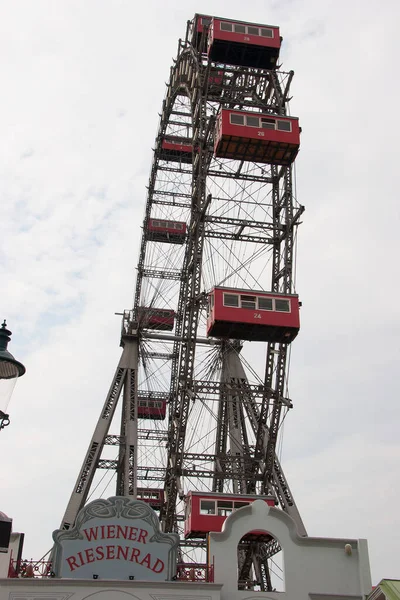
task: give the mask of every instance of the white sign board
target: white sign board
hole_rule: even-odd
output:
[[[165,534],[161,533],[157,514],[145,502],[124,497],[114,497],[107,500],[97,500],[84,507],[78,515],[75,527],[69,530],[58,530],[53,533],[55,544],[54,571],[56,577],[66,578],[93,579],[91,578],[123,580],[131,578],[144,581],[160,581],[171,580],[176,573],[177,549],[179,541],[177,534]]]

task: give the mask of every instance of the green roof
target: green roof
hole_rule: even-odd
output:
[[[378,586],[386,596],[387,600],[400,600],[400,580],[383,579],[378,585]]]

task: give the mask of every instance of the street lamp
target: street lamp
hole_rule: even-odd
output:
[[[12,394],[14,390],[18,377],[24,375],[25,371],[24,365],[16,360],[11,353],[7,350],[7,346],[10,341],[12,333],[7,328],[5,319],[0,329],[0,430],[9,425],[10,421],[9,416],[6,411]]]

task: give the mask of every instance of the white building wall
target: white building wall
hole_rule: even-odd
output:
[[[285,513],[278,509],[269,507],[265,502],[258,500],[252,504],[234,512],[226,519],[222,533],[210,533],[209,555],[210,563],[214,564],[214,583],[167,581],[160,585],[154,582],[62,579],[0,579],[0,600],[206,600],[364,600],[371,591],[371,582],[367,544],[365,540],[302,537],[298,535],[294,521]],[[238,573],[237,550],[238,543],[245,534],[255,530],[263,530],[277,539],[283,550],[285,592],[263,592],[238,590]]]
[[[221,600],[241,600],[253,598],[277,598],[291,600],[308,600],[311,594],[324,596],[327,600],[331,597],[364,598],[371,590],[371,582],[367,544],[365,540],[320,538],[302,537],[298,535],[294,521],[285,513],[278,509],[269,507],[265,502],[259,500],[248,506],[234,512],[225,522],[222,533],[210,533],[210,560],[214,562],[215,573],[214,581],[223,584]],[[237,545],[244,535],[254,530],[265,531],[277,539],[283,551],[284,575],[284,592],[264,593],[245,592],[237,589]]]
[[[0,582],[0,600],[112,600],[220,600],[220,592],[221,586],[213,584],[205,584],[174,582],[166,582],[160,586],[156,586],[153,582],[82,580],[65,579],[61,580],[50,579],[44,580],[26,580],[10,579]]]
[[[9,569],[10,560],[17,560],[19,551],[20,545],[23,541],[23,534],[19,533],[11,533],[9,545],[8,552],[4,553],[0,553],[0,578],[7,578]]]

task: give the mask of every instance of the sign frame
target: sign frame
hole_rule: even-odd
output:
[[[97,578],[116,579],[126,579],[133,578],[144,581],[163,581],[172,580],[176,577],[179,536],[175,533],[162,533],[158,516],[154,510],[143,501],[121,496],[116,496],[106,499],[100,499],[92,501],[79,511],[74,527],[68,530],[57,530],[53,532],[54,547],[53,552],[53,568],[54,576],[60,578],[87,578],[88,574],[79,574],[80,568],[89,563],[93,563],[91,569]],[[91,542],[86,532],[95,531],[94,544],[100,544],[105,540],[113,539],[120,536],[108,534],[116,531],[125,532],[123,543],[132,546],[132,541],[136,545],[128,549],[132,552],[127,560],[128,545],[124,546],[126,552],[121,561],[115,562],[120,556],[95,557],[94,552],[99,548],[86,548]],[[164,560],[159,559],[152,567],[150,563],[150,551],[159,550]],[[118,577],[111,577],[101,571],[112,571],[109,558],[118,566]],[[71,551],[71,547],[82,563],[77,565],[77,560],[67,556]],[[135,571],[142,571],[148,572],[149,578],[136,577]],[[141,553],[148,552],[140,563],[137,557]],[[164,565],[161,571],[156,570],[160,563]],[[66,560],[68,562],[70,573],[66,567]],[[117,525],[120,518],[122,526]],[[103,549],[110,546],[99,546]],[[135,520],[139,526],[135,528]],[[147,529],[142,529],[144,523]]]

